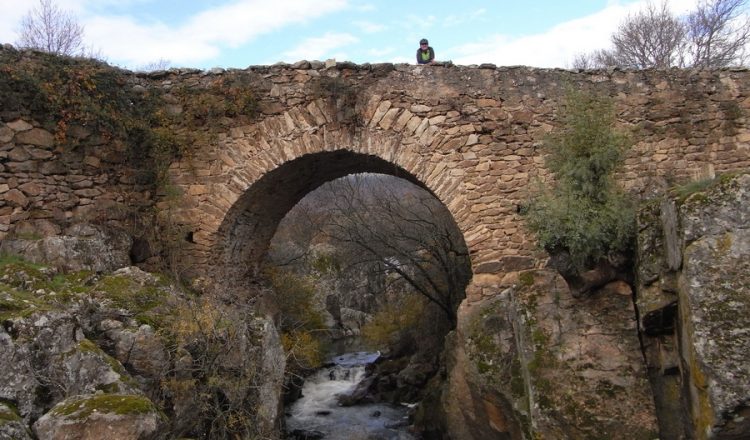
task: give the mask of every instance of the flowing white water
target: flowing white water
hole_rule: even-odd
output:
[[[339,355],[332,359],[334,366],[323,368],[307,379],[302,389],[302,397],[289,408],[286,420],[288,433],[297,430],[310,432],[317,431],[323,434],[325,439],[340,440],[411,440],[415,438],[409,434],[404,427],[408,411],[407,407],[382,404],[367,404],[344,407],[338,406],[337,395],[350,393],[365,376],[365,366],[375,361],[379,355],[375,353],[358,352]]]

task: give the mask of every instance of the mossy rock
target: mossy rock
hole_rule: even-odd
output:
[[[140,440],[150,438],[161,438],[166,426],[166,416],[147,397],[136,395],[114,394],[76,395],[59,403],[32,425],[37,438],[113,438],[125,440]]]
[[[95,412],[107,414],[125,415],[144,414],[160,411],[146,396],[114,394],[99,394],[90,396],[78,396],[67,399],[54,407],[50,413],[56,416],[66,416],[69,418],[77,420],[85,419]]]
[[[167,310],[161,310],[166,304],[170,296],[169,283],[165,278],[153,277],[144,284],[137,281],[126,275],[113,274],[105,277],[97,283],[92,290],[92,296],[109,301],[115,307],[129,311],[139,324],[148,324],[156,328],[162,327],[165,316],[171,313]]]
[[[89,284],[93,276],[92,272],[84,271],[62,274],[42,265],[32,263],[16,257],[2,255],[0,259],[0,320],[27,317],[37,312],[51,311],[71,303],[85,295],[90,288]]]
[[[695,207],[701,207],[715,204],[726,199],[728,195],[735,194],[739,185],[738,181],[738,177],[749,173],[745,171],[720,174],[712,179],[706,179],[690,182],[681,186],[674,187],[670,191],[670,195],[674,197],[679,205],[689,205]]]

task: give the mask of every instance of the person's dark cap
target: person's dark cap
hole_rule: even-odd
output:
[[[428,44],[428,40],[426,39],[421,39],[420,42],[420,44]]]

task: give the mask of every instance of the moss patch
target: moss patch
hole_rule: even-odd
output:
[[[89,283],[94,275],[90,272],[83,271],[64,274],[60,274],[44,266],[28,262],[16,257],[2,256],[0,260],[0,320],[9,319],[19,317],[26,317],[36,312],[53,310],[70,303],[79,298],[90,289]]]
[[[524,272],[519,275],[519,285],[523,287],[528,287],[533,285],[534,283],[534,275],[533,271],[526,271],[528,272]]]
[[[18,422],[22,421],[21,417],[18,414],[16,409],[4,403],[0,402],[0,425],[11,422]]]
[[[132,415],[152,413],[158,413],[158,410],[152,402],[147,398],[143,396],[110,394],[102,394],[90,396],[70,399],[58,405],[52,409],[51,414],[58,416],[68,416],[76,420],[81,420],[88,417],[95,412],[108,414],[127,415]]]
[[[165,305],[169,296],[168,290],[163,287],[165,281],[158,281],[152,285],[141,285],[132,279],[124,276],[111,275],[104,278],[95,286],[93,296],[110,301],[115,307],[126,310],[132,313],[137,322],[150,325],[155,328],[160,328],[164,326],[165,315],[170,312],[161,309]]]
[[[687,204],[691,205],[704,206],[709,204],[713,204],[724,199],[725,195],[734,193],[737,185],[736,178],[741,175],[749,173],[746,171],[719,174],[714,179],[705,179],[688,183],[683,185],[674,187],[670,191],[670,195],[675,198],[679,205]]]

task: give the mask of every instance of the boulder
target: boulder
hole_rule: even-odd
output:
[[[39,440],[64,440],[68,439],[87,440],[116,439],[121,440],[148,440],[157,438],[165,421],[163,415],[148,398],[142,396],[115,394],[97,394],[93,395],[74,396],[59,403],[33,425],[33,430]]]
[[[370,317],[370,315],[362,311],[344,307],[340,307],[340,312],[341,326],[349,335],[360,335],[361,329]]]
[[[106,338],[112,342],[115,358],[128,368],[131,373],[151,379],[156,379],[162,376],[169,365],[169,357],[163,342],[150,325],[144,324],[136,329],[113,325],[105,332]],[[114,321],[119,324],[119,321]]]
[[[25,421],[36,419],[54,403],[74,394],[93,393],[100,390],[135,393],[135,389],[121,364],[109,356],[91,341],[85,338],[74,312],[39,312],[25,318],[21,317],[7,319],[0,328],[0,400],[16,402],[20,414]]]

